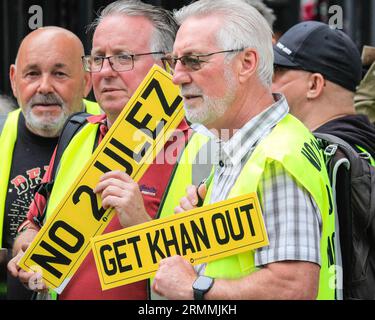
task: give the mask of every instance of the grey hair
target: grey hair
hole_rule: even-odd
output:
[[[174,12],[174,16],[180,26],[187,18],[195,16],[206,16],[217,15],[221,17],[223,21],[222,26],[216,35],[217,43],[223,50],[227,50],[245,48],[253,48],[257,50],[259,58],[258,68],[257,72],[260,80],[268,89],[272,83],[274,56],[272,42],[272,31],[269,25],[263,16],[253,7],[243,0],[199,0]]]
[[[88,26],[89,30],[95,30],[103,19],[109,16],[123,15],[128,16],[142,16],[148,19],[153,25],[155,29],[154,33],[151,38],[150,51],[157,52],[161,51],[165,53],[172,51],[174,42],[178,27],[173,15],[169,11],[159,7],[144,3],[138,0],[119,0],[110,4],[103,9],[93,23]]]
[[[272,30],[274,22],[276,21],[276,17],[274,13],[273,9],[269,8],[262,0],[242,0],[257,9],[261,15],[265,18]]]

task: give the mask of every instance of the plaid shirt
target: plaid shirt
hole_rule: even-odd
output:
[[[320,239],[322,223],[319,209],[309,193],[284,169],[280,163],[273,162],[266,166],[261,178],[258,188],[258,195],[261,191],[262,197],[261,206],[269,239],[270,245],[259,249],[255,251],[255,264],[259,267],[274,262],[288,260],[307,261],[320,264]],[[285,98],[281,94],[274,95],[276,102],[262,113],[253,118],[233,135],[228,141],[224,142],[215,138],[216,144],[215,166],[211,202],[214,203],[226,199],[243,168],[258,143],[271,132],[272,128],[288,114],[289,108]]]

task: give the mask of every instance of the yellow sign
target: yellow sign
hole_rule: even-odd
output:
[[[95,237],[91,240],[93,252],[97,267],[102,289],[106,290],[152,277],[156,272],[161,259],[175,255],[182,255],[193,264],[199,264],[222,258],[268,245],[268,239],[261,210],[256,193],[242,196],[192,210],[187,212],[160,219],[114,232]]]
[[[104,210],[101,206],[101,199],[93,191],[102,175],[107,172],[117,170],[126,171],[135,181],[139,180],[182,120],[184,115],[182,99],[179,93],[179,88],[172,83],[171,76],[159,67],[154,66],[150,71],[102,141],[81,173],[64,198],[38,234],[20,262],[19,266],[28,271],[32,270],[38,272],[42,271],[42,277],[50,288],[54,289],[57,293],[61,293],[90,250],[90,239],[94,236],[99,235],[103,232],[115,213],[113,209]]]

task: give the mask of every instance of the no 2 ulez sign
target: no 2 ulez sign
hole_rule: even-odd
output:
[[[117,170],[126,171],[137,183],[184,117],[183,105],[178,86],[173,85],[170,75],[158,66],[154,66],[150,71],[115,122],[80,174],[54,212],[40,231],[19,263],[20,267],[27,271],[33,271],[41,273],[42,277],[49,287],[59,293],[64,289],[90,250],[90,239],[102,233],[114,215],[114,209],[104,210],[101,206],[101,198],[93,192],[101,176],[107,172]]]

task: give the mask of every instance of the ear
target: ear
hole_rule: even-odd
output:
[[[92,82],[91,73],[87,72],[85,72],[84,79],[84,97],[86,98],[90,92],[92,88]]]
[[[306,94],[307,99],[315,99],[322,95],[324,88],[325,84],[325,80],[323,76],[319,73],[312,73],[309,78],[308,83],[308,90]]]
[[[258,67],[259,59],[258,53],[255,49],[247,48],[239,55],[240,59],[240,66],[238,76],[239,74],[239,79],[240,83],[243,83],[247,81],[250,77],[256,73]]]
[[[17,98],[16,81],[16,67],[13,63],[10,67],[9,76],[13,93],[13,95]]]

